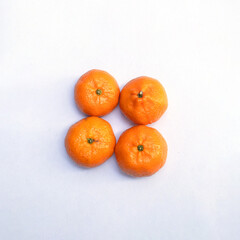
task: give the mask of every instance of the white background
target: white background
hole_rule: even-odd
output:
[[[191,0],[177,1],[129,0],[123,1],[91,0],[0,0],[0,240],[48,239],[65,240],[199,240],[225,239],[236,240],[240,239],[240,58],[240,2],[236,0]],[[77,166],[67,156],[64,146],[64,138],[69,126],[85,116],[74,105],[73,92],[75,83],[82,74],[93,68],[106,70],[116,78],[121,89],[130,79],[143,75],[159,79],[166,89],[169,100],[169,108],[160,121],[151,125],[160,131],[168,142],[169,150],[166,165],[154,177],[135,179],[122,174],[119,170],[114,156],[101,166],[94,169],[84,169]],[[134,125],[121,115],[119,106],[111,113],[103,118],[111,123],[117,138],[126,129]]]

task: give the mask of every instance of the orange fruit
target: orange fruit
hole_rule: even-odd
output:
[[[142,125],[138,125],[140,126],[135,126],[127,130],[120,136],[119,140],[116,145],[115,149],[115,153],[118,164],[121,169],[126,173],[132,176],[139,177],[145,176],[149,176],[153,174],[159,170],[165,163],[167,155],[167,144],[165,140],[162,136],[156,129]]]
[[[78,164],[85,167],[94,167],[99,165],[106,161],[106,160],[112,156],[116,142],[116,140],[111,126],[106,120],[96,117],[90,117],[83,119],[71,126],[66,136],[65,141],[65,145],[67,152],[72,159]]]
[[[118,103],[120,90],[118,85],[115,79],[108,73],[104,71],[100,70],[91,70],[86,73],[80,77],[75,87],[75,100],[77,105],[81,111],[88,115],[95,116],[101,116],[105,115],[109,113],[116,107]]]
[[[125,85],[121,92],[120,97],[120,108],[125,116],[137,124],[142,124],[144,125],[152,123],[158,120],[162,115],[166,111],[168,104],[167,96],[164,88],[159,81],[149,77],[143,76],[132,80]]]

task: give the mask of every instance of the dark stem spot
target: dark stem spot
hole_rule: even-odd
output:
[[[138,151],[143,151],[144,149],[143,145],[138,145],[137,147]]]
[[[143,92],[141,91],[137,94],[138,98],[142,98],[143,96]]]
[[[101,95],[102,94],[102,90],[101,89],[97,89],[96,92],[97,95]]]
[[[90,138],[87,138],[88,143],[91,144],[94,142],[94,139]]]

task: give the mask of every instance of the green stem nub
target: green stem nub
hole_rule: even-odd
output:
[[[143,96],[143,92],[141,91],[137,94],[138,98],[142,98]]]
[[[144,149],[143,145],[138,145],[137,147],[138,151],[143,151]]]
[[[90,138],[87,138],[88,143],[91,144],[94,142],[94,139]]]
[[[101,95],[102,94],[102,90],[101,89],[97,89],[96,92],[97,95]]]

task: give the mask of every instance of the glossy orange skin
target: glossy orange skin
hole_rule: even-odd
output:
[[[167,156],[167,152],[168,148],[165,140],[162,136],[156,129],[142,125],[138,125],[127,130],[121,135],[117,144],[115,148],[115,153],[118,164],[122,171],[123,171],[129,175],[137,177],[150,176],[158,171],[165,163]],[[139,144],[143,146],[143,151],[139,151],[138,148]]]
[[[116,139],[111,126],[106,120],[96,117],[89,117],[84,119],[83,119],[71,126],[66,136],[65,140],[65,144],[66,150],[70,157],[78,164],[85,167],[94,167],[104,163],[107,159],[111,157],[114,152],[114,148],[116,143]],[[94,139],[91,145],[88,141],[89,138]]]
[[[120,92],[119,87],[115,79],[108,73],[104,71],[100,70],[94,70],[89,71],[80,77],[75,87],[74,96],[75,94],[75,100],[77,105],[81,111],[88,115],[95,116],[101,116],[105,115],[109,113],[117,106]],[[99,89],[102,91],[100,96],[95,92]]]
[[[132,80],[125,85],[121,92],[120,97],[120,108],[125,116],[135,123],[140,124],[146,125],[154,122],[158,120],[166,110],[168,106],[168,101],[165,89],[158,80],[148,77],[143,76]],[[142,98],[138,97],[138,95],[142,90]]]

